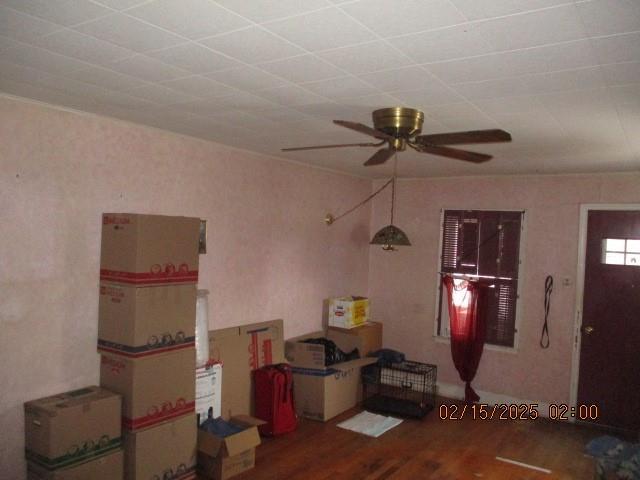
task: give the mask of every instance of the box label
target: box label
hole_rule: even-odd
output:
[[[123,426],[130,430],[134,430],[151,426],[158,423],[194,412],[195,408],[195,401],[187,402],[184,398],[176,399],[175,405],[170,401],[166,401],[161,404],[150,407],[146,416],[134,418],[128,418],[123,416]]]
[[[188,265],[183,263],[177,268],[172,264],[167,264],[163,266],[156,264],[151,267],[149,272],[140,272],[140,273],[102,269],[100,271],[100,280],[116,282],[133,285],[196,283],[198,279],[198,270],[190,270]]]

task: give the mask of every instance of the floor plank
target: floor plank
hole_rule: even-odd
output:
[[[264,438],[256,453],[256,468],[234,478],[238,480],[266,480],[283,479],[326,480],[330,479],[371,480],[425,479],[444,480],[508,479],[512,480],[593,479],[593,460],[583,455],[585,443],[603,432],[587,427],[540,418],[533,420],[440,420],[437,409],[422,420],[408,420],[376,439],[338,428],[336,424],[358,413],[360,409],[356,408],[325,423],[302,419],[296,432],[276,438]],[[495,460],[497,456],[552,470],[549,474]]]

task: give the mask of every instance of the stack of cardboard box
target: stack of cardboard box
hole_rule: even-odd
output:
[[[122,423],[124,430],[125,480],[137,480],[155,478],[190,479],[195,477],[197,430],[195,415],[195,317],[198,265],[199,218],[130,214],[104,214],[103,218],[100,283],[98,351],[102,354],[100,374],[101,385],[123,396]]]
[[[123,459],[120,421],[121,411],[121,396],[94,386],[27,402],[25,406],[25,443],[29,480],[77,480],[90,478],[94,480],[121,480],[123,473]]]

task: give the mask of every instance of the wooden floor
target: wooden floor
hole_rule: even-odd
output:
[[[353,409],[326,423],[302,420],[296,432],[276,438],[266,438],[257,449],[256,468],[234,478],[238,480],[323,479],[373,480],[378,479],[429,479],[440,480],[489,479],[493,480],[574,479],[593,479],[593,461],[582,453],[585,445],[590,439],[603,433],[587,427],[541,419],[525,421],[473,420],[452,421],[440,420],[437,410],[432,412],[422,421],[408,420],[376,439],[338,428],[336,424],[358,413],[360,409]],[[497,456],[552,470],[551,475],[495,460]]]

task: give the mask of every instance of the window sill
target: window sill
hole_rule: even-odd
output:
[[[517,338],[516,341],[516,346],[512,347],[507,347],[488,344],[484,344],[484,350],[494,351],[503,353],[516,354],[518,353],[517,344]],[[433,335],[433,340],[437,343],[450,345],[450,338],[436,335]]]

